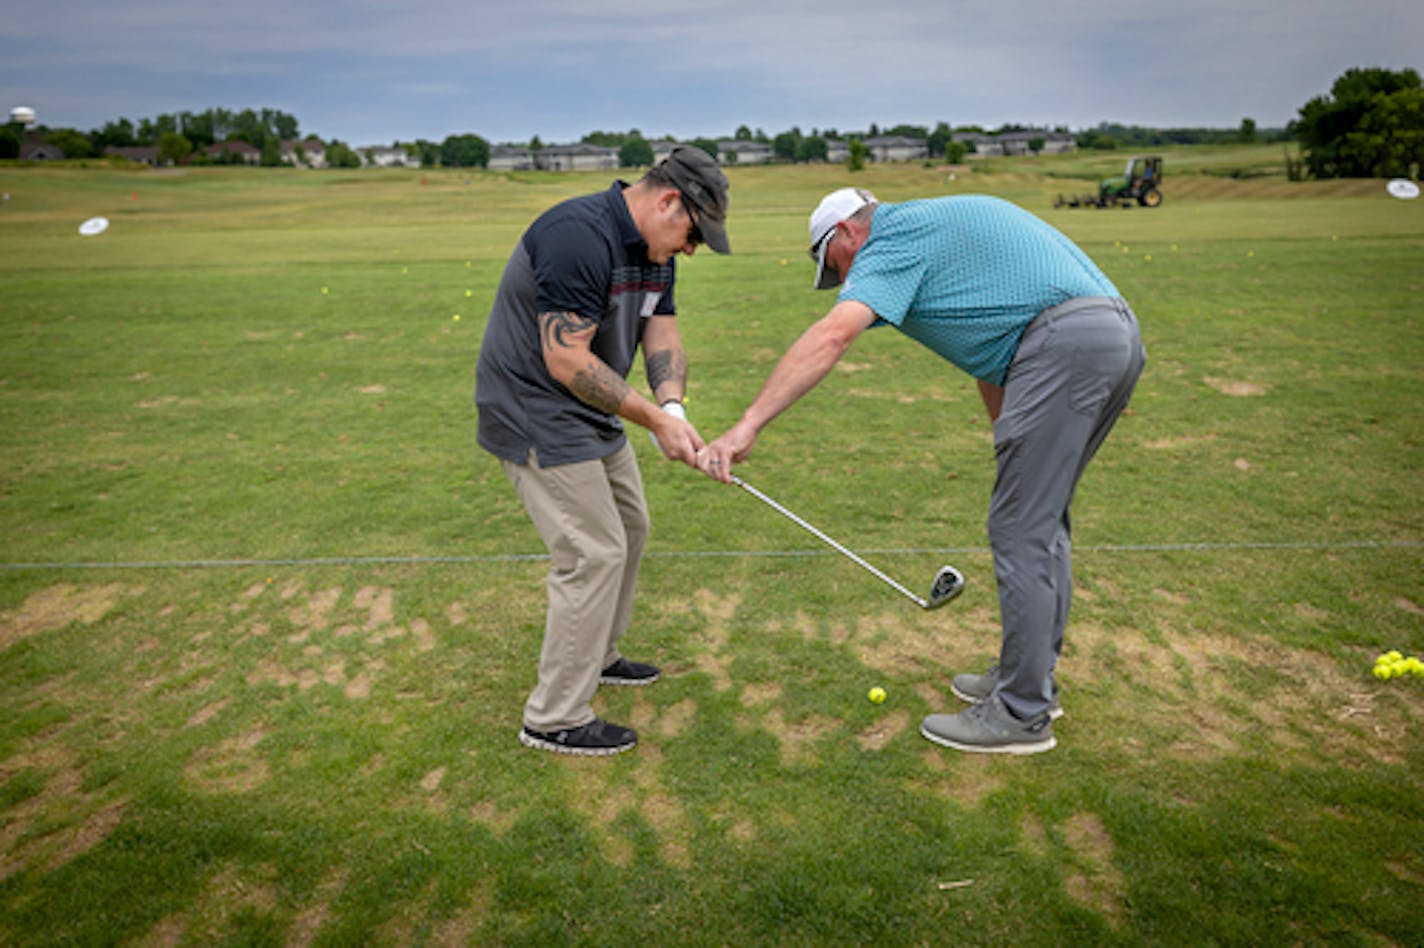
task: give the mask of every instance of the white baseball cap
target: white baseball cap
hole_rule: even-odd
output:
[[[870,191],[862,188],[846,187],[833,192],[826,196],[812,213],[809,224],[810,243],[809,254],[818,264],[814,285],[815,289],[826,289],[839,285],[844,277],[834,268],[826,266],[825,253],[836,225],[849,218],[867,204],[878,203]]]

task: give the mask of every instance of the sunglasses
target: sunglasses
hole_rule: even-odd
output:
[[[699,226],[700,218],[694,211],[692,206],[685,194],[680,194],[680,199],[685,212],[691,222],[691,226],[688,239],[694,245],[700,245],[705,242]]]

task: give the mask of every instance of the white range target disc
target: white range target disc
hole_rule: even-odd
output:
[[[1390,181],[1387,185],[1388,192],[1395,198],[1407,200],[1417,198],[1420,193],[1420,186],[1409,179],[1398,178]]]

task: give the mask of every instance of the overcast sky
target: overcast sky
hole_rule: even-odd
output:
[[[608,0],[400,0],[5,0],[0,40],[0,106],[32,106],[45,126],[93,129],[121,116],[133,120],[211,108],[277,108],[298,118],[302,132],[361,146],[473,132],[492,142],[573,142],[589,131],[639,129],[646,137],[728,137],[740,124],[772,135],[790,128],[849,131],[900,124],[1065,125],[1076,131],[1106,121],[1153,126],[1235,127],[1248,116],[1262,128],[1282,126],[1348,67],[1424,68],[1424,3],[1411,0],[1196,0],[1136,3],[1119,0],[777,0]]]

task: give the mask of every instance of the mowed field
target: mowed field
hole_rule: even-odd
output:
[[[767,430],[739,474],[915,589],[951,562],[970,580],[960,601],[926,614],[747,495],[664,461],[633,431],[655,524],[627,653],[665,670],[652,688],[601,691],[597,712],[641,732],[637,750],[606,761],[561,758],[521,748],[515,737],[537,664],[544,604],[542,547],[496,462],[474,444],[473,369],[486,313],[508,251],[535,214],[564,197],[606,188],[612,174],[0,167],[0,628],[0,944],[1109,944],[1416,943],[1424,885],[1424,679],[1376,680],[1370,668],[1383,650],[1424,657],[1424,326],[1424,201],[1394,201],[1379,181],[1293,183],[1270,171],[1278,149],[1169,149],[1162,208],[1054,210],[1054,196],[1084,191],[1125,159],[1076,156],[950,168],[922,166],[732,168],[731,257],[701,253],[679,264],[678,299],[691,365],[689,416],[709,440],[735,421],[783,350],[834,298],[811,290],[805,217],[825,191],[853,182],[890,201],[953,193],[995,193],[1039,214],[1084,246],[1135,305],[1150,358],[1132,406],[1087,474],[1074,507],[1076,599],[1059,673],[1064,709],[1055,752],[1022,759],[956,754],[918,736],[924,714],[959,708],[948,680],[996,657],[998,608],[983,522],[993,477],[992,436],[972,381],[889,329],[867,333],[821,386]],[[96,214],[112,221],[102,237],[79,237],[78,224]]]

